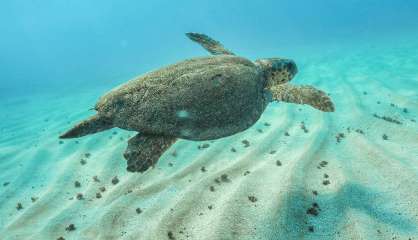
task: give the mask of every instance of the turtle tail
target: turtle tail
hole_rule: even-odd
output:
[[[111,119],[98,115],[94,115],[88,119],[81,122],[76,125],[71,129],[66,132],[59,137],[59,138],[63,139],[68,138],[76,138],[95,133],[109,129],[113,127],[113,123]]]

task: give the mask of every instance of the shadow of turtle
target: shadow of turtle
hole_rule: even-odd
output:
[[[399,205],[399,201],[388,193],[382,193],[361,185],[349,182],[342,187],[337,193],[320,193],[316,196],[310,191],[303,188],[293,189],[288,192],[281,205],[274,214],[277,218],[275,224],[272,226],[269,239],[302,239],[306,238],[311,239],[335,239],[345,228],[353,228],[353,236],[358,235],[355,228],[364,229],[369,229],[371,234],[376,234],[378,228],[377,224],[384,224],[390,227],[392,231],[410,234],[417,234],[417,223],[405,214],[403,216],[400,209],[395,208]],[[308,209],[313,207],[313,203],[318,203],[317,215],[307,211]],[[371,220],[375,224],[370,224]]]

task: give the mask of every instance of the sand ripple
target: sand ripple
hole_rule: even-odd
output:
[[[56,239],[61,236],[67,239],[307,239],[406,239],[418,236],[418,127],[417,123],[418,103],[416,89],[418,84],[411,74],[411,61],[418,62],[417,58],[404,62],[391,58],[377,58],[365,53],[357,54],[329,62],[319,59],[311,59],[311,64],[302,70],[296,82],[311,83],[329,92],[336,103],[336,112],[332,114],[320,113],[308,107],[278,103],[271,104],[258,122],[249,130],[228,138],[204,142],[210,144],[210,148],[198,149],[198,142],[178,141],[160,160],[156,168],[143,174],[127,173],[122,155],[127,139],[134,134],[117,129],[80,139],[59,142],[57,135],[76,121],[92,113],[85,110],[91,106],[99,92],[63,98],[41,96],[30,100],[24,99],[7,102],[1,116],[8,116],[7,121],[1,123],[0,152],[0,239]],[[374,117],[374,113],[399,120],[403,124],[396,124]],[[75,224],[75,231],[65,231],[69,224]],[[111,182],[115,175],[120,180],[116,185]],[[242,142],[245,138],[251,145],[246,148]],[[16,204],[21,202],[23,209],[17,211]],[[74,181],[79,181],[82,187],[75,187]],[[301,130],[302,120],[308,131]],[[83,194],[82,200],[77,199],[77,193]],[[360,64],[368,61],[374,64]],[[93,181],[95,175],[100,181]]]

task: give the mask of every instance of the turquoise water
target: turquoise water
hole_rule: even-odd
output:
[[[104,1],[78,1],[66,2],[44,1],[5,1],[0,4],[0,119],[0,239],[173,239],[418,239],[418,28],[418,2],[414,1],[227,1],[155,1],[147,3],[127,0],[118,2]],[[257,122],[247,130],[226,138],[200,142],[179,140],[162,155],[155,167],[143,173],[128,173],[123,155],[128,140],[137,133],[116,128],[77,139],[58,139],[60,135],[77,123],[94,114],[92,108],[100,96],[133,77],[185,59],[209,54],[185,37],[185,32],[202,32],[218,40],[238,55],[253,60],[266,57],[287,57],[297,62],[299,72],[290,83],[312,85],[328,93],[335,104],[335,113],[323,113],[308,106],[281,102],[271,103]]]

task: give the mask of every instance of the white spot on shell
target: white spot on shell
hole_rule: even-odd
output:
[[[189,118],[190,116],[189,112],[185,110],[181,110],[176,112],[176,116],[179,118]]]

